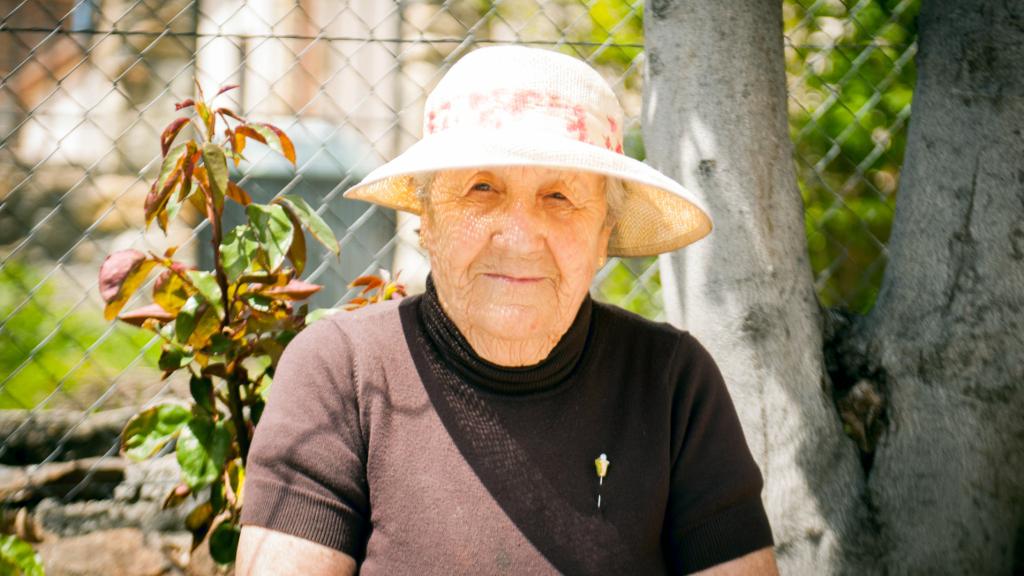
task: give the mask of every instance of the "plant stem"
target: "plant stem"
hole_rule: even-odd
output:
[[[236,373],[229,378],[228,383],[228,389],[230,402],[229,406],[235,425],[236,434],[238,439],[243,467],[246,463],[250,445],[249,431],[248,424],[244,418],[242,403],[240,392],[241,380]]]
[[[224,315],[221,321],[221,330],[229,324],[231,311],[226,274],[224,271],[219,252],[219,248],[222,240],[222,224],[220,218],[213,205],[212,190],[206,197],[206,202],[207,218],[211,221],[212,231],[213,259],[215,267],[216,278],[221,290],[222,299],[224,311]]]

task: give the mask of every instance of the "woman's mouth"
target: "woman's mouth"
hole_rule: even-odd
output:
[[[538,282],[543,280],[543,277],[535,276],[530,276],[508,275],[502,274],[488,273],[484,275],[493,279],[512,284],[529,284]]]

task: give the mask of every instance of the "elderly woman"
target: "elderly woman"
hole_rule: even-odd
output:
[[[762,477],[749,452],[727,389],[711,356],[691,334],[591,300],[588,289],[607,255],[650,255],[683,247],[711,232],[710,219],[684,188],[655,170],[622,154],[622,111],[608,84],[588,65],[556,52],[522,47],[493,47],[476,50],[454,65],[427,99],[422,140],[349,191],[347,196],[421,214],[420,236],[432,264],[424,294],[321,320],[300,333],[285,349],[250,454],[237,568],[239,574],[364,574],[617,573],[775,573],[771,533],[760,497]]]

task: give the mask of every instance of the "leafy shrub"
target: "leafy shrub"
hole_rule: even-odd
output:
[[[223,564],[233,562],[239,535],[246,461],[253,431],[263,410],[276,365],[287,343],[309,323],[336,309],[308,311],[308,304],[297,305],[323,287],[299,279],[306,265],[306,231],[337,256],[340,248],[333,232],[314,210],[299,196],[280,195],[267,204],[254,203],[248,193],[229,178],[227,161],[240,162],[248,140],[260,141],[295,164],[295,149],[287,134],[273,125],[248,121],[226,107],[211,107],[215,97],[235,87],[228,85],[207,102],[199,89],[197,98],[177,103],[177,110],[194,110],[194,116],[174,119],[161,134],[162,165],[144,205],[146,227],[155,220],[163,231],[187,201],[206,216],[211,226],[214,270],[198,270],[174,259],[177,246],[158,254],[125,250],[109,255],[100,268],[100,289],[108,322],[114,318],[155,332],[163,340],[158,363],[164,378],[185,369],[190,377],[191,403],[163,403],[140,412],[128,422],[122,434],[122,453],[138,461],[154,456],[173,440],[183,482],[165,496],[164,507],[178,506],[195,494],[203,501],[188,513],[185,526],[193,533],[193,548],[208,537],[212,557]],[[405,294],[403,285],[366,275],[351,284],[362,287],[362,295],[342,308],[351,309]],[[155,269],[162,268],[153,285],[153,303],[124,313],[121,309]],[[225,200],[244,206],[248,221],[226,232],[221,227]],[[199,138],[173,144],[182,130],[190,125]],[[218,138],[217,123],[224,123],[223,138]]]

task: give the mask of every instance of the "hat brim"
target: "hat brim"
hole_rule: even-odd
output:
[[[426,136],[397,157],[374,170],[359,183],[343,193],[346,198],[362,200],[419,215],[421,207],[416,195],[416,175],[442,170],[508,166],[534,166],[592,172],[621,179],[627,192],[622,211],[609,240],[608,253],[613,256],[633,257],[650,256],[679,249],[702,238],[712,231],[712,223],[707,211],[693,195],[681,185],[648,165],[625,155],[580,141],[521,132],[506,128],[497,133],[492,130],[453,129]]]

